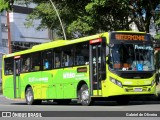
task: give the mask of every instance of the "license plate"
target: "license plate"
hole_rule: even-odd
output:
[[[142,92],[142,88],[135,88],[134,91],[137,92]]]

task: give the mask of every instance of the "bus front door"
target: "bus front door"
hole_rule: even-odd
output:
[[[13,77],[14,83],[14,98],[20,98],[20,93],[21,95],[20,88],[20,59],[18,58],[19,59],[14,59],[14,77],[13,75],[14,79]]]
[[[92,96],[101,96],[102,94],[102,87],[101,82],[103,78],[102,77],[103,75],[102,74],[104,66],[103,67],[102,69],[103,61],[103,57],[104,59],[103,53],[103,49],[106,49],[102,47],[104,46],[103,45],[102,41],[97,43],[91,44],[90,42],[90,86],[91,90],[90,91]]]

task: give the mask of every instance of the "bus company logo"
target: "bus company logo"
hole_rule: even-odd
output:
[[[48,82],[48,78],[47,77],[41,78],[31,77],[30,79],[29,77],[29,82],[39,82],[43,81],[44,82]]]
[[[76,74],[75,76],[75,73],[74,73],[68,72],[70,73],[64,73],[63,76],[64,80],[66,78],[75,78]]]

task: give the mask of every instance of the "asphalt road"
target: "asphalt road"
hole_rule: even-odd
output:
[[[144,111],[149,113],[150,114],[155,113],[153,114],[158,114],[159,118],[160,116],[160,102],[158,101],[132,101],[127,105],[117,105],[117,103],[113,101],[101,102],[95,102],[94,106],[82,106],[74,101],[71,104],[67,105],[57,105],[56,103],[52,102],[47,102],[45,101],[41,104],[43,105],[26,105],[25,101],[23,100],[12,100],[8,99],[1,95],[0,96],[0,111],[1,113],[5,111],[24,112],[31,112],[35,111],[36,112],[51,111],[51,112],[47,114],[51,114],[52,117],[53,115],[53,111],[57,111],[59,113],[54,112],[54,113],[57,117],[58,120],[60,119],[61,115],[62,115],[62,119],[66,120],[65,119],[62,114],[66,113],[65,114],[66,116],[67,111],[80,111],[83,113],[78,113],[78,115],[80,114],[85,116],[87,114],[91,114],[88,112],[93,112],[91,116],[92,116],[93,114],[94,119],[98,119],[94,117],[95,116],[100,114],[104,115],[103,112],[105,112],[109,114],[115,114],[113,115],[111,115],[111,120],[112,119],[113,119],[115,115],[115,120],[116,119],[121,120],[120,117],[124,119],[128,118],[133,119],[133,116],[122,116],[128,114],[128,115],[132,115],[131,113],[135,114],[135,116],[137,112],[139,114],[140,112],[144,113]],[[146,117],[141,117],[141,119],[146,118],[143,120],[149,120],[153,117],[153,120],[157,119],[158,120],[158,117],[154,116],[145,116]],[[73,119],[75,120],[72,116],[70,119],[68,118],[66,119],[71,120]],[[101,120],[103,117],[100,116],[99,120]],[[141,116],[136,116],[136,118],[134,118],[134,120],[139,117]],[[116,114],[120,114],[120,116],[116,116]],[[88,119],[88,116],[87,118],[86,118],[82,120]],[[110,116],[106,116],[109,117],[110,117]],[[85,115],[84,113],[85,111]]]

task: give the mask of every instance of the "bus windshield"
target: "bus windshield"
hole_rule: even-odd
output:
[[[152,71],[154,70],[154,66],[153,59],[154,59],[153,46],[149,44],[113,44],[113,45],[110,50],[110,54],[109,63],[110,68],[114,70],[131,71]]]

